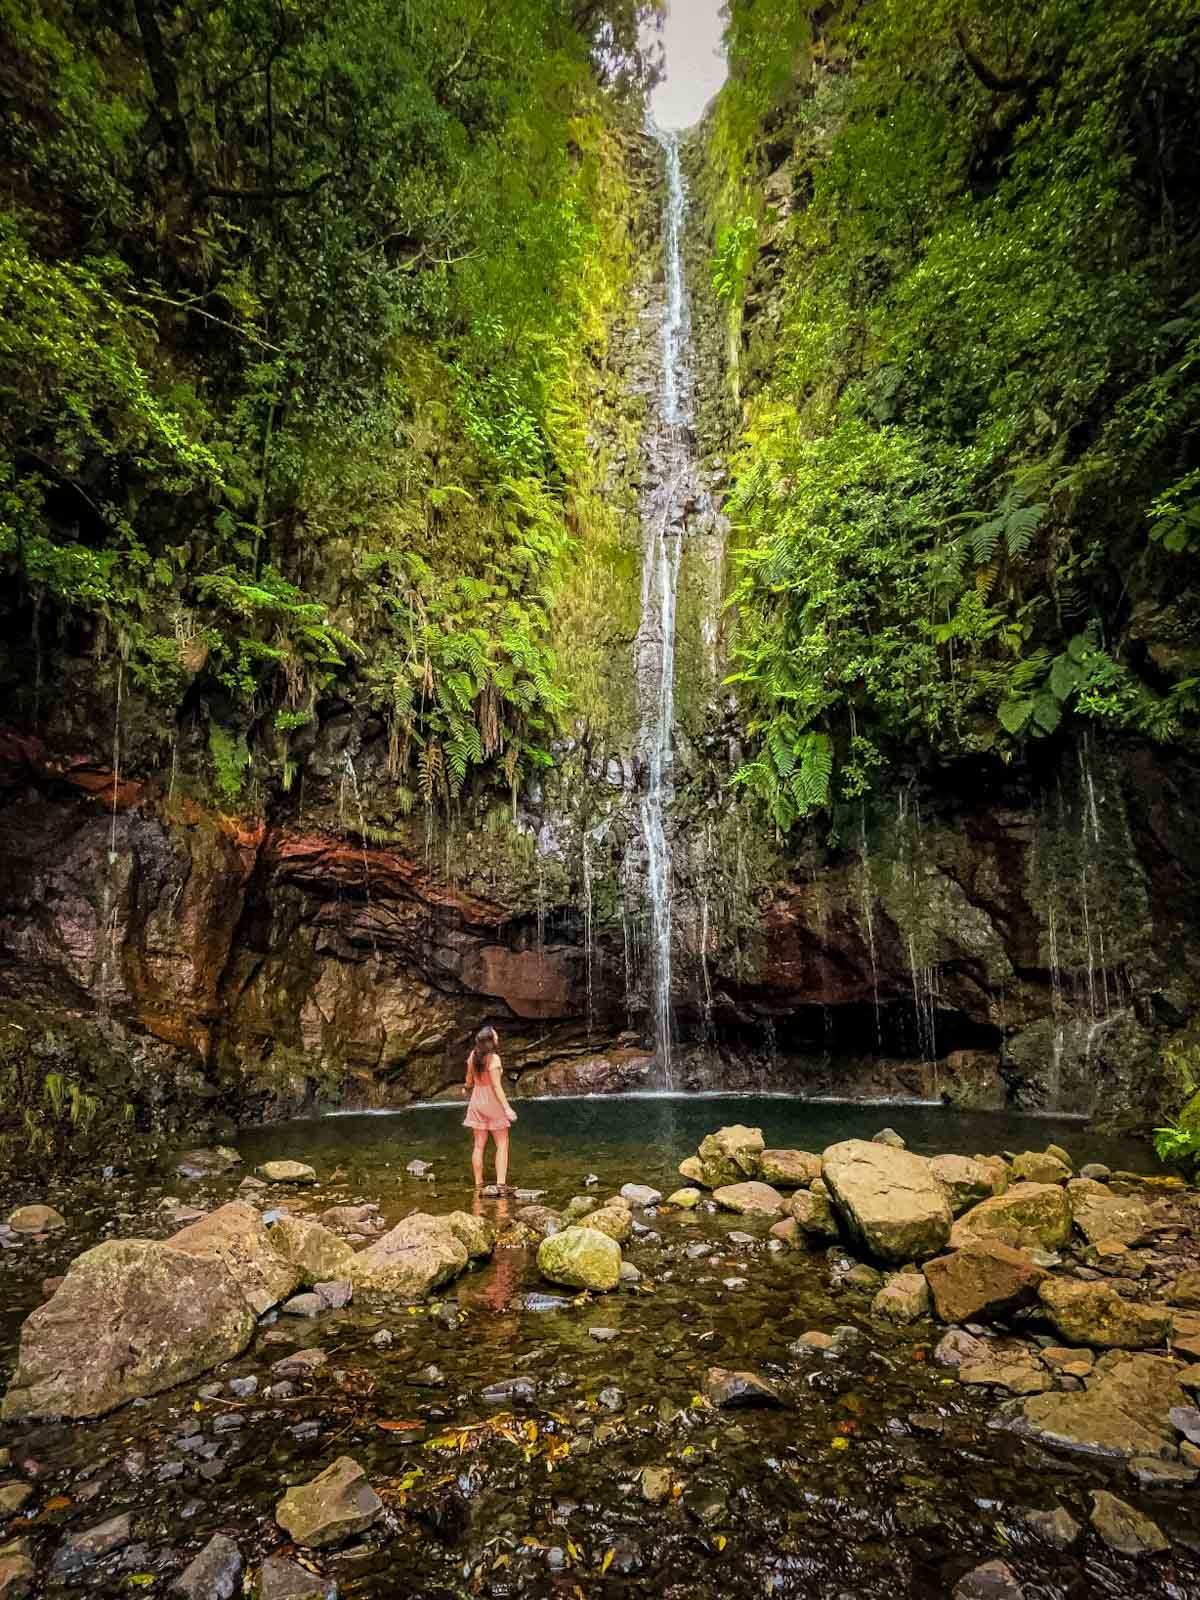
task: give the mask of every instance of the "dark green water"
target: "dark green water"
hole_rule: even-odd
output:
[[[1049,1454],[989,1425],[997,1400],[964,1389],[928,1359],[936,1328],[899,1333],[871,1320],[868,1299],[836,1288],[827,1252],[770,1250],[763,1223],[708,1212],[647,1217],[658,1238],[630,1241],[625,1254],[644,1274],[643,1285],[546,1311],[532,1250],[508,1248],[445,1291],[458,1310],[361,1303],[308,1323],[282,1317],[229,1369],[89,1425],[0,1429],[0,1445],[37,1469],[29,1532],[42,1572],[65,1534],[129,1510],[140,1547],[123,1570],[91,1575],[88,1594],[165,1593],[180,1565],[215,1530],[237,1537],[250,1567],[285,1542],[271,1514],[286,1485],[310,1478],[342,1453],[361,1461],[389,1509],[366,1540],[315,1561],[337,1579],[343,1596],[516,1597],[854,1597],[942,1600],[965,1570],[1003,1551],[1026,1585],[1027,1600],[1084,1600],[1098,1595],[1196,1600],[1200,1567],[1186,1551],[1139,1564],[1112,1555],[1089,1536],[1068,1555],[1048,1550],[1023,1531],[1020,1512],[1063,1504],[1086,1525],[1089,1488],[1108,1485],[1194,1547],[1194,1495],[1141,1495],[1117,1465]],[[762,1126],[768,1143],[813,1148],[890,1123],[919,1151],[989,1152],[1064,1143],[1077,1160],[1149,1168],[1144,1146],[1091,1138],[1076,1122],[949,1113],[941,1108],[814,1105],[778,1099],[690,1099],[519,1103],[511,1178],[563,1206],[594,1172],[602,1196],[629,1179],[676,1187],[675,1167],[707,1131],[734,1120]],[[6,1378],[18,1321],[40,1297],[40,1281],[100,1236],[167,1233],[156,1205],[166,1192],[209,1207],[231,1197],[247,1167],[270,1157],[302,1156],[319,1170],[317,1191],[272,1191],[268,1202],[314,1212],[341,1201],[377,1200],[390,1223],[416,1207],[440,1212],[471,1201],[461,1106],[343,1117],[247,1131],[237,1142],[247,1166],[223,1180],[191,1185],[165,1170],[2,1198],[50,1198],[71,1221],[68,1238],[0,1256],[4,1320],[0,1375]],[[710,1365],[750,1368],[779,1386],[781,1411],[714,1412],[695,1401]],[[301,1344],[325,1349],[328,1365],[287,1400],[264,1397],[270,1365]],[[788,1350],[799,1333],[843,1325],[862,1333],[836,1360]],[[661,1506],[644,1502],[638,1476],[646,1465],[669,1468],[675,1493]],[[247,1400],[201,1398],[206,1383],[254,1375],[261,1389]],[[533,1394],[504,1406],[483,1399],[486,1385],[515,1375],[532,1380]],[[434,1183],[403,1171],[413,1157],[435,1161]],[[511,1200],[479,1203],[502,1223],[518,1208]],[[912,1417],[937,1417],[937,1435],[915,1428]],[[211,1463],[183,1441],[198,1432]],[[421,1374],[432,1363],[444,1380],[432,1388]],[[596,1326],[617,1330],[609,1343],[590,1336]],[[383,1327],[394,1335],[387,1349],[373,1343]]]

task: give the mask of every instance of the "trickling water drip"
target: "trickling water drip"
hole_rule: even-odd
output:
[[[882,1050],[882,1033],[878,979],[878,970],[873,909],[873,894],[868,847],[865,804],[860,811],[859,865],[860,896],[870,955],[877,1043]]]
[[[367,831],[366,820],[356,772],[351,754],[348,750],[343,753],[343,774],[339,795],[339,815],[344,816],[346,788],[348,783],[354,802],[358,825],[363,873],[364,898],[373,952],[378,957],[372,905],[369,858],[367,848]]]
[[[585,830],[582,836],[582,871],[584,907],[585,972],[587,1031],[589,1043],[593,1032],[594,1008],[594,987],[593,980],[594,958],[594,934],[592,872],[589,833]]]
[[[674,668],[677,585],[685,514],[703,501],[691,454],[691,388],[687,357],[689,319],[682,258],[682,236],[688,200],[676,134],[653,131],[663,151],[668,193],[664,231],[666,296],[662,315],[658,429],[649,446],[651,485],[643,506],[643,558],[640,623],[635,646],[635,665],[641,702],[640,744],[646,780],[640,808],[647,860],[645,891],[651,932],[652,1010],[655,1042],[667,1087],[672,1085],[671,953],[673,909],[672,856],[668,817],[672,796],[672,735],[674,719]]]

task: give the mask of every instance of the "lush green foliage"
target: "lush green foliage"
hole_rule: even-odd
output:
[[[1156,1152],[1161,1160],[1181,1164],[1190,1162],[1200,1168],[1200,1091],[1196,1091],[1175,1119],[1167,1125],[1155,1129],[1154,1141]]]
[[[898,748],[945,758],[992,749],[1005,757],[1074,716],[1159,739],[1185,736],[1200,706],[1195,556],[1200,547],[1200,301],[1196,300],[1200,207],[1193,160],[1200,123],[1200,5],[1193,0],[1005,0],[987,7],[972,0],[869,0],[819,23],[768,0],[732,0],[729,33],[732,73],[708,136],[717,286],[741,341],[741,391],[751,396],[732,509],[739,546],[735,674],[760,752],[738,777],[762,794],[781,829],[836,794],[855,795]],[[779,311],[760,334],[742,313],[748,292]]]
[[[182,11],[162,0],[0,1],[9,148],[0,236],[0,559],[11,577],[5,686],[30,722],[56,730],[102,727],[119,693],[142,759],[162,759],[179,729],[196,731],[216,789],[232,802],[253,770],[291,779],[291,742],[330,696],[379,711],[390,725],[396,782],[428,799],[457,792],[472,765],[508,783],[541,759],[545,730],[565,698],[549,643],[552,591],[568,544],[569,505],[586,460],[579,374],[603,347],[605,316],[623,277],[621,136],[642,71],[634,0],[439,0],[425,6],[390,0],[205,0]]]

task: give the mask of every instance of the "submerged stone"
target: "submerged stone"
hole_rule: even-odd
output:
[[[382,1502],[371,1487],[361,1466],[348,1456],[342,1456],[310,1482],[289,1489],[276,1507],[275,1520],[297,1544],[313,1547],[334,1545],[367,1530],[382,1514]]]
[[[277,1557],[269,1557],[263,1563],[260,1574],[259,1591],[260,1600],[337,1600],[338,1591],[336,1581],[313,1572],[292,1561]]]
[[[304,1185],[314,1184],[318,1178],[315,1169],[306,1163],[290,1160],[275,1160],[264,1163],[257,1169],[259,1174],[268,1181],[274,1183]]]
[[[172,1592],[184,1596],[186,1600],[230,1600],[240,1588],[242,1561],[240,1550],[234,1541],[225,1535],[216,1533],[172,1585]]]
[[[1120,1498],[1106,1490],[1094,1490],[1091,1495],[1092,1507],[1090,1519],[1093,1527],[1107,1546],[1118,1553],[1133,1557],[1161,1552],[1169,1549],[1169,1542],[1155,1522]]]
[[[929,1314],[931,1307],[930,1290],[924,1277],[918,1273],[900,1273],[892,1277],[874,1297],[871,1308],[874,1315],[898,1324],[907,1324]]]
[[[65,1219],[55,1208],[42,1204],[32,1204],[16,1208],[7,1219],[8,1226],[15,1232],[21,1234],[36,1234],[60,1230],[68,1226]]]
[[[955,1587],[953,1600],[1024,1600],[1025,1591],[1006,1562],[996,1559],[982,1564],[963,1577]]]
[[[703,1383],[704,1394],[712,1404],[720,1408],[777,1407],[783,1404],[781,1396],[773,1386],[753,1373],[714,1367],[708,1370]]]

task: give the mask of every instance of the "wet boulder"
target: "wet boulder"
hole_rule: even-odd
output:
[[[625,1242],[630,1237],[633,1227],[632,1216],[624,1205],[610,1201],[586,1217],[586,1226],[590,1230],[606,1234],[619,1245]]]
[[[489,1257],[494,1250],[497,1236],[495,1226],[486,1218],[458,1210],[445,1215],[442,1220],[467,1251],[470,1259],[474,1260]]]
[[[1026,1253],[993,1238],[975,1240],[961,1249],[925,1262],[923,1269],[939,1317],[948,1324],[987,1320],[1036,1301],[1038,1286],[1045,1274]]]
[[[925,1278],[919,1273],[897,1273],[875,1295],[871,1307],[873,1315],[894,1323],[906,1325],[928,1315],[931,1309],[930,1290]]]
[[[944,1248],[951,1229],[952,1216],[945,1192],[927,1159],[889,1144],[853,1139],[834,1144],[823,1153],[823,1176],[835,1207],[851,1234],[878,1260],[901,1264],[931,1256]]]
[[[467,1267],[469,1259],[468,1249],[448,1226],[444,1218],[415,1212],[352,1258],[345,1273],[357,1288],[417,1301],[450,1280]]]
[[[792,1149],[764,1149],[758,1158],[757,1173],[763,1182],[783,1188],[806,1188],[816,1178],[821,1177],[822,1157],[818,1154]]]
[[[782,1195],[768,1184],[754,1179],[715,1188],[712,1198],[724,1209],[743,1215],[754,1215],[777,1216],[786,1204]]]
[[[621,1188],[620,1197],[627,1205],[642,1208],[657,1206],[663,1199],[662,1192],[649,1186],[632,1183],[626,1183]]]
[[[193,1255],[157,1241],[126,1240],[105,1242],[73,1260],[58,1291],[28,1317],[22,1328],[17,1366],[0,1415],[10,1421],[53,1415],[75,1418],[100,1416],[133,1398],[154,1394],[197,1376],[242,1353],[252,1338],[256,1318],[241,1288],[221,1259],[211,1255]]]
[[[1073,1180],[1067,1187],[1074,1223],[1091,1245],[1111,1240],[1125,1246],[1133,1246],[1153,1227],[1154,1219],[1149,1206],[1137,1197],[1103,1192],[1102,1187],[1083,1180]]]
[[[1169,1541],[1154,1521],[1109,1491],[1093,1490],[1091,1494],[1092,1504],[1090,1519],[1093,1528],[1108,1547],[1118,1553],[1132,1557],[1160,1553],[1169,1549]]]
[[[674,1191],[667,1199],[667,1204],[682,1210],[694,1210],[703,1197],[702,1191],[694,1187],[686,1187]]]
[[[706,1136],[699,1145],[700,1180],[706,1187],[713,1189],[738,1183],[743,1179],[756,1177],[758,1170],[758,1160],[764,1149],[764,1141],[761,1129],[747,1127],[743,1125],[730,1125]]]
[[[954,1223],[949,1242],[956,1249],[980,1238],[995,1238],[1017,1248],[1056,1251],[1068,1242],[1072,1226],[1071,1209],[1067,1194],[1061,1186],[1050,1184],[1017,1183],[1001,1194],[985,1200],[962,1214]]]
[[[930,1162],[931,1170],[944,1187],[952,1212],[956,1217],[973,1205],[993,1196],[997,1191],[997,1180],[995,1171],[977,1160],[959,1155],[947,1154],[932,1158]]]
[[[977,1363],[987,1358],[989,1347],[985,1342],[961,1328],[952,1328],[944,1334],[933,1351],[933,1360],[937,1365],[958,1369],[965,1365]]]
[[[839,1236],[838,1222],[823,1181],[819,1190],[815,1184],[811,1189],[799,1191],[793,1195],[791,1202],[791,1213],[799,1228],[807,1237],[835,1239]]]
[[[549,1281],[584,1290],[605,1291],[615,1288],[620,1279],[621,1259],[620,1247],[611,1236],[585,1225],[569,1227],[544,1240],[538,1251],[537,1262],[539,1270]]]
[[[315,1169],[308,1164],[292,1160],[272,1160],[264,1163],[257,1168],[258,1174],[268,1182],[280,1184],[309,1185],[318,1181]]]
[[[35,1574],[35,1567],[29,1556],[18,1550],[5,1551],[0,1549],[0,1600],[23,1600],[31,1593]]]
[[[1200,1268],[1190,1268],[1177,1275],[1168,1287],[1166,1298],[1174,1306],[1185,1309],[1200,1310]]]
[[[690,1184],[708,1187],[705,1181],[703,1164],[698,1156],[692,1156],[684,1159],[678,1166],[678,1173]]]
[[[279,1557],[269,1557],[262,1564],[259,1582],[259,1600],[337,1600],[337,1585],[334,1580],[311,1571],[292,1561]]]
[[[1090,1282],[1066,1278],[1048,1278],[1039,1287],[1039,1296],[1047,1314],[1060,1335],[1069,1343],[1110,1348],[1143,1349],[1164,1345],[1171,1331],[1172,1311],[1163,1304],[1142,1303],[1125,1298],[1110,1284],[1102,1280]]]
[[[259,1213],[245,1201],[232,1201],[175,1234],[167,1244],[170,1249],[196,1256],[211,1256],[220,1260],[240,1287],[255,1315],[262,1315],[295,1290],[301,1282],[301,1270],[277,1252]]]
[[[41,1204],[31,1204],[16,1208],[8,1217],[7,1224],[16,1233],[33,1235],[60,1230],[67,1226],[66,1221],[58,1211],[52,1207]]]
[[[172,1586],[173,1593],[183,1596],[185,1600],[230,1600],[241,1588],[242,1557],[237,1544],[227,1536],[217,1532],[186,1568]]]
[[[1024,1600],[1025,1592],[1009,1565],[1001,1560],[995,1559],[983,1563],[964,1576],[953,1590],[953,1600]]]
[[[296,1544],[316,1548],[335,1545],[366,1531],[382,1513],[383,1503],[368,1482],[362,1467],[350,1457],[342,1456],[310,1482],[289,1489],[276,1506],[275,1520]]]
[[[1102,1357],[1083,1391],[1046,1393],[1027,1399],[1011,1427],[1045,1445],[1086,1454],[1115,1458],[1176,1458],[1177,1435],[1169,1420],[1170,1409],[1188,1402],[1179,1381],[1180,1367],[1167,1357],[1113,1352]]]
[[[176,1160],[176,1171],[180,1176],[197,1181],[226,1174],[241,1163],[241,1158],[237,1151],[227,1146],[218,1146],[211,1149],[198,1149],[181,1152]]]
[[[343,1274],[354,1254],[352,1247],[320,1223],[307,1218],[287,1216],[280,1218],[268,1227],[269,1242],[281,1257],[299,1271],[301,1284],[312,1288],[318,1281],[335,1279]]]
[[[1058,1184],[1065,1183],[1074,1176],[1072,1168],[1050,1152],[1038,1152],[1026,1151],[1015,1156],[1011,1164],[1011,1173],[1013,1181],[1041,1184]]]

